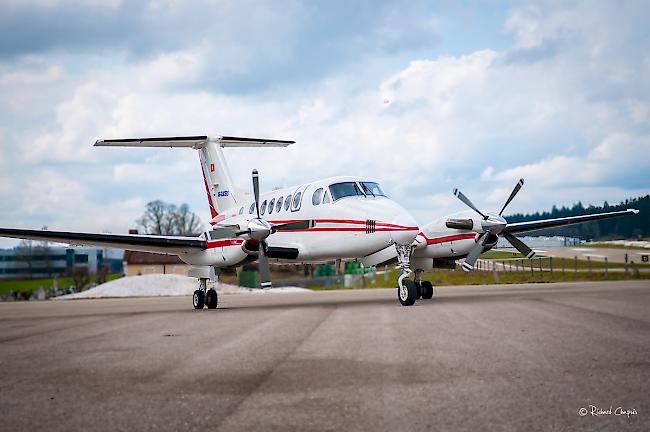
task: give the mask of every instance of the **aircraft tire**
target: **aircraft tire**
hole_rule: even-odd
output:
[[[425,299],[431,299],[433,296],[434,291],[433,288],[432,283],[429,281],[423,281],[421,282],[422,294],[422,298]]]
[[[203,290],[195,290],[193,296],[193,304],[194,308],[198,310],[203,309],[205,302],[205,294]]]
[[[209,289],[207,292],[206,297],[205,303],[206,303],[208,309],[215,309],[217,308],[218,300],[218,296],[217,292],[213,289]]]
[[[414,304],[416,300],[417,296],[417,290],[414,282],[407,278],[402,279],[402,285],[400,288],[398,285],[398,298],[402,306],[410,306]]]
[[[423,294],[423,290],[422,287],[421,282],[417,281],[414,281],[414,283],[416,287],[416,300],[422,298]]]

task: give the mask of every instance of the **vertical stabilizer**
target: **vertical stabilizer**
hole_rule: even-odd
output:
[[[209,141],[205,145],[198,149],[209,204],[212,219],[227,209],[233,208],[240,205],[241,201],[238,197],[221,147],[215,141]]]

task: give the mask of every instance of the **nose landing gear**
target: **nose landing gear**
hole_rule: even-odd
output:
[[[430,281],[421,281],[420,277],[422,272],[419,268],[415,270],[415,280],[411,281],[410,276],[413,272],[410,268],[410,256],[413,248],[409,245],[400,245],[396,244],[398,262],[402,272],[398,278],[398,299],[403,306],[410,306],[414,304],[416,300],[420,298],[425,299],[431,299],[434,293],[433,286]]]

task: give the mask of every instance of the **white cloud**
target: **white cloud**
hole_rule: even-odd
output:
[[[55,8],[55,7],[67,4],[78,5],[87,5],[95,7],[113,9],[117,8],[122,4],[122,0],[4,0],[5,5],[19,5],[23,6],[28,5],[34,5],[40,7]]]
[[[0,86],[15,86],[38,85],[49,84],[54,82],[61,78],[62,74],[62,70],[60,66],[56,65],[51,65],[42,70],[13,70],[0,73]]]
[[[621,26],[613,17],[612,7],[582,3],[516,8],[505,21],[504,31],[514,39],[513,47],[404,59],[369,59],[390,72],[370,74],[367,69],[376,64],[360,61],[341,72],[315,81],[284,84],[236,93],[209,80],[214,77],[232,76],[253,70],[264,77],[266,57],[290,55],[286,45],[298,43],[299,29],[288,26],[252,49],[250,40],[217,29],[189,48],[164,51],[150,58],[126,59],[116,65],[84,63],[84,72],[69,78],[71,68],[51,59],[35,68],[9,69],[0,79],[25,87],[32,83],[51,92],[64,79],[76,80],[70,96],[48,107],[56,116],[32,125],[19,143],[17,127],[0,123],[9,132],[1,142],[0,164],[15,168],[13,181],[34,187],[33,170],[45,169],[55,190],[47,189],[43,205],[25,202],[9,222],[21,222],[20,212],[51,214],[54,224],[126,231],[149,199],[162,198],[175,203],[188,202],[205,216],[204,192],[194,152],[182,150],[92,149],[92,142],[98,138],[194,134],[221,134],[293,139],[299,143],[287,149],[260,150],[226,149],[237,186],[249,189],[251,168],[259,168],[265,190],[338,174],[357,174],[376,178],[422,222],[465,208],[450,192],[457,185],[481,207],[499,209],[519,177],[524,177],[527,184],[510,208],[514,211],[534,211],[574,202],[616,201],[648,190],[633,181],[649,168],[648,131],[650,56],[625,53],[638,42],[635,26]],[[151,8],[180,9],[180,3],[151,2]],[[112,192],[100,202],[93,195],[101,187]],[[20,192],[5,189],[1,193],[7,201]],[[69,206],[71,193],[82,197]],[[293,5],[292,18],[304,8]],[[301,67],[301,59],[295,59],[294,66]],[[224,57],[238,61],[221,62]]]
[[[534,184],[546,187],[591,186],[597,185],[629,173],[642,173],[650,170],[650,136],[632,136],[625,134],[612,134],[604,139],[600,144],[587,154],[583,156],[572,156],[558,155],[530,164],[515,167],[496,173],[492,172],[484,173],[483,180],[507,181],[512,179],[523,178]]]

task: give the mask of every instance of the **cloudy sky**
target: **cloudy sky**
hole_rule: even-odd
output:
[[[518,178],[525,177],[526,185],[509,209],[513,212],[544,210],[556,205],[613,203],[650,192],[650,25],[650,5],[645,1],[539,1],[531,2],[465,1],[240,1],[0,0],[0,226],[122,232],[134,226],[146,202],[156,199],[189,204],[207,223],[209,215],[196,153],[185,149],[111,149],[91,147],[100,138],[195,134],[252,136],[297,140],[289,149],[258,150],[226,149],[236,183],[248,188],[251,168],[259,168],[264,188],[295,184],[342,173],[376,177],[392,197],[411,210],[420,224],[465,207],[450,192],[458,186],[482,208],[499,208]],[[0,248],[14,242],[0,240]]]

